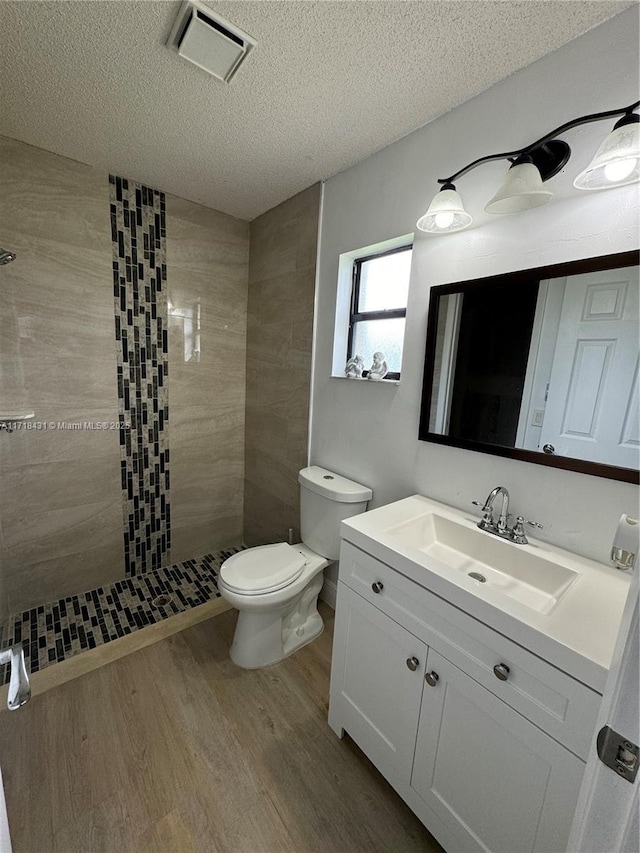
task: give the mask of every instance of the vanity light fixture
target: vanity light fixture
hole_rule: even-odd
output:
[[[526,147],[518,150],[485,156],[474,161],[446,178],[438,179],[441,188],[432,201],[427,211],[417,222],[417,228],[428,233],[442,234],[462,230],[472,224],[472,217],[466,210],[453,182],[483,163],[507,158],[511,164],[502,184],[486,206],[485,211],[491,214],[515,213],[534,208],[550,201],[554,194],[542,185],[561,170],[569,160],[571,153],[570,145],[556,137],[566,131],[580,125],[622,116],[600,146],[589,165],[575,178],[574,185],[578,189],[593,190],[625,185],[640,180],[640,116],[634,112],[640,105],[640,100],[624,108],[582,116],[567,122]]]
[[[605,189],[612,185],[625,185],[640,180],[640,115],[633,113],[626,113],[615,125],[613,130],[603,141],[590,164],[574,179],[574,186],[579,189],[590,190]]]
[[[434,233],[446,233],[464,229],[472,222],[472,218],[466,211],[453,183],[447,181],[433,199],[427,211],[417,222],[417,227],[421,230]]]

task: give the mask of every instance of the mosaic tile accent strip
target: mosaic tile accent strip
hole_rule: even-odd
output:
[[[169,496],[168,395],[168,315],[166,285],[166,258],[165,195],[158,191],[110,174],[110,208],[112,235],[113,275],[117,360],[124,528],[125,574],[131,576],[158,569],[170,560],[171,533]]]
[[[77,595],[67,597],[9,617],[2,627],[0,647],[4,648],[17,642],[23,642],[28,670],[33,673],[87,650],[112,641],[218,597],[217,576],[222,562],[233,554],[243,549],[239,546],[148,573],[129,578]],[[152,601],[162,593],[171,597],[167,606],[153,606]],[[7,683],[10,675],[9,666],[0,668],[0,683]]]

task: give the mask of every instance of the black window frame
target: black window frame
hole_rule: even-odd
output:
[[[362,312],[358,311],[360,291],[361,266],[366,262],[394,254],[413,250],[413,242],[384,251],[354,259],[352,270],[352,282],[347,349],[347,361],[353,357],[353,343],[355,326],[358,322],[369,320],[406,318],[407,308],[390,309]],[[400,380],[401,372],[389,371],[384,379],[395,380]],[[367,377],[370,370],[363,370],[363,377]]]

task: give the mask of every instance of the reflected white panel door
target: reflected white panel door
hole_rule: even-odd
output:
[[[569,277],[567,281],[540,445],[552,445],[556,454],[634,469],[639,468],[640,452],[639,343],[639,289],[638,266]]]

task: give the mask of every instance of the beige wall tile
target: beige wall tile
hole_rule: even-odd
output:
[[[219,444],[231,434],[243,446],[244,409],[239,408],[235,399],[230,399],[210,406],[172,407],[170,422],[172,454],[182,448],[187,450],[198,451],[215,443]]]
[[[35,563],[26,564],[16,559],[6,560],[3,569],[7,599],[7,609],[9,613],[19,612],[45,602],[91,590],[122,578],[123,574],[123,556],[122,537],[120,534],[118,541],[102,547],[85,550],[81,553],[56,557]]]
[[[282,437],[287,435],[288,425],[287,419],[276,412],[266,411],[255,404],[251,405],[248,401],[246,411],[246,424],[245,437],[247,453],[259,452],[263,448],[268,448],[270,454],[279,459],[286,458],[286,444]]]
[[[250,545],[287,541],[289,527],[294,529],[294,541],[299,541],[299,506],[289,504],[257,485],[247,480],[245,484],[245,543]],[[258,527],[261,531],[265,538],[261,542],[256,540],[254,532]]]
[[[176,522],[204,516],[211,518],[212,514],[230,515],[236,511],[240,516],[242,511],[244,461],[237,453],[235,457],[217,458],[205,463],[200,460],[198,454],[190,457],[180,456],[174,467],[172,460],[172,521]]]
[[[293,416],[297,418],[300,412],[308,409],[308,400],[310,376],[306,365],[301,364],[297,371],[287,367],[274,367],[267,365],[260,367],[260,377],[261,381],[258,390],[257,405],[265,411],[271,411],[287,418]],[[304,413],[308,416],[308,410]]]
[[[58,407],[85,409],[117,408],[117,385],[115,356],[109,359],[64,356],[51,352],[48,359],[29,355],[22,359],[22,373],[28,408],[36,413],[38,419],[43,408],[54,410]],[[0,397],[7,400],[2,387],[0,384]]]
[[[251,331],[247,353],[247,361],[259,368],[263,365],[288,366],[291,361],[291,353],[292,325],[290,319],[284,318],[278,321],[258,323]]]
[[[252,503],[250,499],[249,505],[245,505],[245,516],[244,543],[247,547],[251,547],[284,541],[288,541],[287,536],[280,536],[281,529],[271,530],[261,524],[263,520],[260,516],[254,517],[248,512]]]
[[[286,447],[286,459],[293,466],[294,470],[298,471],[307,465],[308,427],[308,413],[307,415],[302,407],[299,411],[299,417],[289,416],[287,422]]]
[[[75,247],[82,256],[94,252],[99,255],[101,248],[110,247],[110,230],[104,226],[105,202],[108,206],[108,188],[104,174],[82,164],[20,142],[2,137],[0,141],[0,155],[3,165],[1,177],[6,224],[24,247],[46,244],[53,253],[57,244],[66,247]],[[109,255],[102,259],[109,269]],[[18,251],[18,246],[10,246]]]
[[[53,352],[62,357],[83,359],[89,354],[96,354],[99,359],[112,359],[115,351],[113,311],[112,305],[94,304],[96,300],[79,296],[76,303],[63,310],[55,310],[43,300],[35,300],[24,291],[17,293],[15,289],[4,307],[0,319],[0,352],[4,354],[15,353],[25,357],[48,359]],[[56,291],[59,300],[59,285]]]
[[[217,465],[223,465],[227,460],[244,462],[244,436],[234,425],[226,428],[219,427],[213,434],[206,436],[191,435],[188,439],[179,440],[172,444],[171,457],[172,471],[178,470],[182,467],[193,467],[195,476],[201,476],[201,471],[209,473],[215,470]]]
[[[194,406],[209,406],[214,414],[217,404],[225,408],[230,405],[236,405],[241,412],[244,408],[245,398],[245,366],[243,361],[228,364],[224,370],[218,370],[199,364],[187,365],[169,372],[169,384],[170,406],[174,405],[182,408]]]
[[[245,447],[245,542],[249,545],[286,540],[290,526],[299,538],[299,491],[296,474],[306,463],[312,330],[315,283],[315,266],[320,190],[318,184],[251,222],[251,241],[247,335],[247,382]]]
[[[247,310],[246,306],[247,294],[246,280],[242,287],[237,276],[231,277],[219,275],[204,276],[200,273],[191,275],[179,268],[175,275],[170,274],[177,264],[173,261],[174,266],[168,269],[168,293],[172,323],[183,322],[182,317],[193,316],[199,308],[202,326],[208,326],[215,330],[223,330],[244,334],[246,329]]]
[[[123,548],[121,499],[119,494],[116,501],[105,500],[88,504],[11,517],[8,521],[2,519],[3,565],[25,565],[65,556],[84,553],[99,547],[107,547],[115,550]],[[123,574],[121,562],[120,577]]]
[[[9,526],[15,517],[55,510],[62,510],[101,501],[105,494],[119,494],[120,484],[120,472],[111,455],[97,457],[79,458],[58,462],[22,465],[5,469],[0,480],[0,514],[4,522]]]
[[[313,300],[315,284],[315,268],[306,267],[302,269],[294,269],[290,273],[272,274],[253,284],[250,289],[250,315],[255,314],[261,323],[277,322],[287,318],[291,323],[313,317]]]
[[[118,422],[118,413],[116,409],[107,410],[93,409],[81,410],[56,407],[38,409],[38,422],[48,428],[31,428],[32,421],[15,429],[11,435],[0,436],[0,470],[41,463],[63,462],[108,457],[115,467],[119,467],[120,454],[119,447],[119,429],[58,429],[58,424],[106,424],[110,427]],[[56,429],[48,427],[53,423]]]
[[[275,256],[282,251],[281,240],[277,234],[297,220],[315,219],[316,231],[318,222],[318,212],[320,196],[320,184],[316,184],[263,214],[251,223],[251,249],[252,259],[260,260],[263,251],[271,252]],[[306,233],[305,229],[298,224],[294,232],[287,232],[295,235],[295,243],[298,243],[299,235]],[[256,280],[260,267],[255,265],[250,272],[250,282]],[[314,244],[318,235],[312,237]],[[312,263],[316,263],[314,254]],[[284,241],[287,246],[288,241]]]
[[[262,448],[256,452],[247,451],[246,458],[246,482],[259,488],[262,494],[267,494],[289,506],[296,508],[296,524],[298,516],[297,509],[299,503],[299,486],[297,478],[299,469],[288,461],[275,458]]]
[[[117,398],[108,177],[83,165],[15,141],[0,138],[0,186],[3,245],[18,252],[16,261],[3,268],[0,322],[0,399],[8,409],[34,410],[38,421],[47,422],[116,421]],[[43,430],[0,435],[0,553],[5,594],[0,601],[0,615],[104,583],[123,575],[121,490],[119,476],[118,432]]]
[[[172,561],[179,562],[192,558],[194,554],[204,554],[223,549],[234,543],[242,542],[243,531],[242,524],[242,515],[235,513],[229,516],[217,515],[210,520],[202,521],[191,519],[188,524],[176,523],[172,529]]]
[[[259,228],[252,230],[251,247],[250,280],[252,284],[257,281],[261,281],[271,276],[287,274],[296,270],[297,242],[296,222],[293,220],[282,225],[278,228],[263,234]],[[268,216],[268,212],[262,216]]]
[[[169,427],[171,462],[172,561],[189,559],[242,541],[243,504],[247,300],[249,249],[249,227],[247,223],[172,196],[167,196],[167,261],[170,310],[169,357]],[[193,349],[194,321],[199,320],[198,361],[188,359]]]

